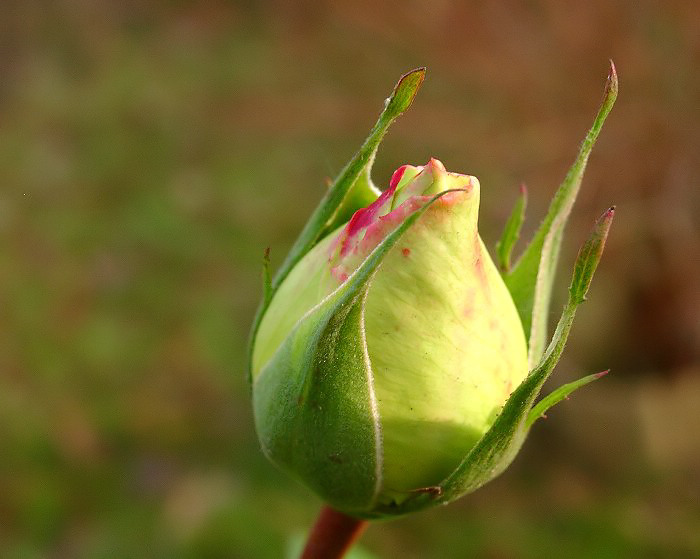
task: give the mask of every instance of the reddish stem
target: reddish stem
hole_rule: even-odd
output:
[[[301,559],[341,559],[367,527],[367,521],[348,516],[327,506],[323,507],[306,543]]]

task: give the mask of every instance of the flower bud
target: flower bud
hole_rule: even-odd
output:
[[[397,506],[420,489],[436,485],[452,471],[488,429],[509,395],[527,374],[527,349],[525,337],[515,306],[477,231],[479,183],[475,177],[447,172],[441,162],[433,159],[423,167],[404,166],[395,171],[388,189],[372,204],[356,212],[347,224],[320,241],[291,271],[274,296],[261,323],[255,340],[252,371],[255,392],[273,376],[294,377],[287,361],[274,361],[273,357],[300,319],[346,282],[351,275],[388,234],[435,195],[443,193],[383,257],[363,294],[359,332],[341,332],[324,351],[352,352],[360,336],[369,400],[353,420],[371,426],[377,438],[371,450],[376,462],[370,481],[374,488],[372,498],[360,512],[371,513],[374,504]],[[312,484],[318,471],[339,461],[362,462],[363,447],[337,448],[335,452],[317,459],[323,464],[310,464],[308,471],[293,472]],[[277,457],[273,443],[266,448],[272,459],[285,466],[285,457]],[[258,424],[266,424],[265,409],[256,408]],[[348,504],[322,494],[333,505],[343,510]],[[302,441],[295,452],[309,452]],[[352,429],[353,424],[339,424],[336,429]],[[326,430],[326,436],[333,439],[334,432]],[[319,401],[320,407],[334,403]]]
[[[451,501],[484,485],[503,471],[515,457],[533,423],[553,405],[602,375],[594,374],[561,386],[536,403],[537,396],[562,354],[577,308],[585,299],[615,212],[605,211],[576,259],[568,300],[550,342],[546,341],[553,280],[565,226],[579,189],[589,155],[618,93],[617,74],[612,63],[603,101],[593,125],[532,240],[511,268],[510,253],[518,238],[525,207],[524,188],[497,247],[500,270],[493,263],[477,231],[480,184],[475,177],[448,172],[436,158],[421,167],[405,165],[394,173],[386,190],[380,193],[371,182],[370,171],[378,146],[390,123],[409,107],[424,77],[425,68],[403,75],[365,143],[336,179],[303,229],[273,281],[266,268],[264,297],[254,323],[249,357],[256,428],[263,450],[272,461],[298,478],[334,508],[356,517],[375,518],[396,515]]]

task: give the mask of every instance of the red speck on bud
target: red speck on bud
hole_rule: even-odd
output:
[[[408,257],[409,256],[411,251],[410,250],[409,248],[403,248],[402,251],[402,253],[404,257]]]

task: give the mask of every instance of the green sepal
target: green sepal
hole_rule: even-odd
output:
[[[254,339],[263,316],[275,292],[294,266],[308,253],[323,236],[349,219],[353,212],[364,207],[376,199],[380,192],[373,186],[370,176],[371,169],[379,144],[394,120],[409,108],[425,76],[426,68],[418,68],[407,73],[400,78],[377,121],[360,149],[340,173],[321,200],[302,230],[270,284],[269,297],[265,296],[257,310],[251,331],[248,348],[248,376],[251,381],[250,367]]]
[[[331,187],[331,191],[335,188],[346,193],[341,201],[333,211],[332,216],[316,236],[316,240],[321,239],[328,233],[349,220],[356,211],[369,205],[377,198],[381,191],[375,187],[371,179],[371,171],[380,142],[395,119],[408,109],[412,103],[425,77],[426,69],[421,67],[404,74],[397,83],[392,94],[385,102],[385,107],[362,147],[341,172]],[[336,196],[336,201],[341,198]],[[311,249],[313,245],[303,253]],[[323,199],[319,206],[324,203]]]
[[[602,253],[614,212],[611,208],[605,212],[597,222],[592,234],[580,250],[574,267],[568,300],[549,345],[537,365],[509,397],[492,426],[476,444],[452,474],[437,486],[425,488],[401,505],[400,515],[437,504],[446,504],[481,487],[504,471],[516,456],[526,437],[530,426],[529,418],[535,401],[543,385],[551,374],[563,351],[579,304],[583,301]],[[392,514],[391,509],[387,509],[384,514]]]
[[[579,190],[587,161],[604,123],[617,97],[618,83],[615,67],[611,60],[611,68],[606,84],[603,101],[592,127],[584,140],[577,157],[551,202],[548,212],[533,238],[511,271],[504,275],[504,280],[512,296],[518,310],[529,344],[528,358],[531,367],[538,361],[544,350],[546,344],[549,309],[554,277],[565,226]]]
[[[263,264],[263,271],[262,275],[263,279],[263,305],[268,306],[273,296],[272,286],[270,268],[270,251],[269,247],[264,251]]]
[[[375,199],[380,192],[375,192],[373,197],[366,192],[370,187],[369,174],[379,145],[392,122],[409,107],[425,77],[425,68],[419,68],[408,73],[400,78],[377,121],[360,149],[340,173],[317,206],[299,235],[273,281],[273,289],[277,288],[297,262],[314,246],[323,235],[342,223],[335,220],[336,215],[351,189],[356,185],[365,191],[360,197],[361,201],[367,198]],[[354,210],[360,209],[365,206],[359,205]],[[357,180],[364,175],[364,180]]]
[[[592,374],[572,382],[563,385],[554,390],[549,394],[541,399],[529,412],[526,422],[526,427],[529,428],[537,419],[545,417],[545,413],[555,405],[565,399],[576,390],[600,378],[610,371],[603,371],[603,372]]]
[[[372,508],[381,487],[381,466],[383,454],[377,405],[374,399],[372,371],[366,351],[363,319],[364,301],[372,276],[388,251],[428,208],[436,200],[452,190],[447,190],[433,197],[422,207],[409,216],[393,231],[383,239],[358,268],[343,284],[304,316],[297,324],[254,381],[253,401],[256,426],[263,450],[271,460],[301,480],[335,508],[351,514],[362,515]]]
[[[514,246],[519,238],[521,228],[524,220],[527,203],[527,189],[523,183],[520,187],[520,194],[506,223],[501,238],[496,244],[496,252],[499,268],[502,274],[510,271],[511,265],[511,254]]]
[[[613,218],[616,210],[614,205],[605,211],[598,219],[592,233],[582,247],[579,252],[571,283],[569,289],[570,297],[578,303],[585,301],[587,293],[597,266],[600,260]]]
[[[377,481],[378,448],[375,441],[371,404],[372,394],[362,348],[362,293],[356,293],[349,300],[333,301],[302,320],[255,381],[253,390],[256,424],[263,450],[270,459],[297,476],[332,505],[350,511],[367,509],[371,505]]]

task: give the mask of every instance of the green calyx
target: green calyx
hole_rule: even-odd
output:
[[[476,489],[503,471],[516,455],[532,424],[550,407],[577,388],[601,376],[595,374],[560,388],[536,404],[538,394],[562,353],[577,307],[584,299],[601,254],[614,211],[605,212],[577,258],[568,302],[550,344],[543,346],[548,308],[563,229],[576,195],[588,155],[617,94],[617,80],[613,66],[600,114],[538,232],[512,268],[509,259],[524,217],[524,192],[497,247],[500,271],[492,261],[477,231],[479,184],[474,177],[450,173],[435,159],[423,167],[404,166],[395,173],[388,190],[381,194],[371,183],[370,169],[380,141],[390,123],[410,105],[424,77],[424,68],[402,76],[368,140],[339,176],[303,230],[274,280],[265,265],[265,295],[253,328],[250,370],[256,426],[263,450],[271,460],[306,484],[336,509],[364,518],[395,516],[449,501]]]

